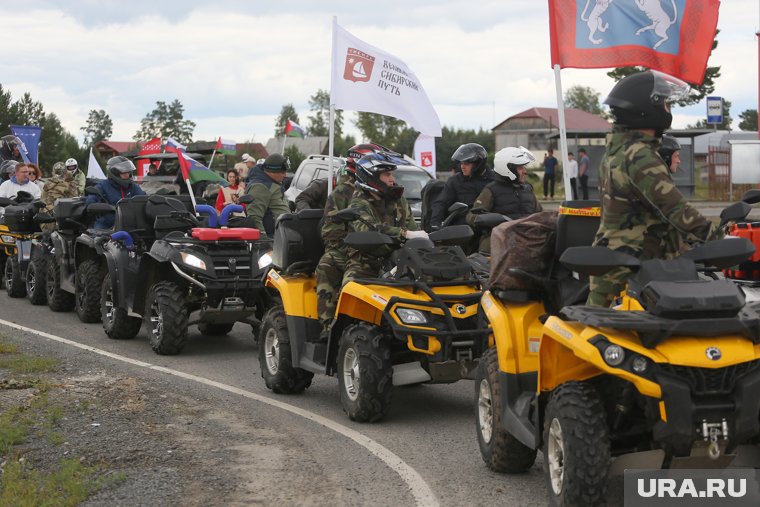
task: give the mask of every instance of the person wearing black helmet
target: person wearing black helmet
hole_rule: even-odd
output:
[[[668,135],[664,135],[662,138],[662,142],[658,152],[668,167],[671,174],[674,174],[680,166],[681,161],[680,154],[681,148],[680,144],[675,137]]]
[[[419,230],[407,201],[403,196],[404,187],[396,184],[393,174],[398,165],[404,165],[408,162],[394,155],[385,153],[372,153],[356,161],[356,188],[349,206],[358,210],[360,218],[352,223],[353,229],[358,232],[365,231],[377,231],[385,234],[398,241],[417,238],[427,238],[427,232]],[[356,277],[377,277],[382,266],[382,256],[367,256],[349,247],[344,283]],[[388,255],[392,252],[388,250]]]
[[[276,219],[282,214],[289,213],[290,209],[284,197],[282,186],[282,182],[290,168],[290,161],[282,155],[274,153],[268,156],[260,168],[258,165],[253,167],[249,175],[251,179],[246,189],[246,193],[253,196],[253,201],[247,206],[246,211],[251,226],[257,228],[263,237],[273,237]]]
[[[614,119],[614,131],[607,135],[606,151],[600,168],[601,222],[594,244],[634,255],[642,259],[667,258],[677,255],[677,242],[663,240],[669,233],[682,240],[702,242],[720,234],[707,219],[689,204],[673,182],[669,168],[658,153],[663,132],[670,127],[672,119],[669,103],[685,97],[690,87],[680,80],[655,71],[647,71],[631,75],[618,82],[604,101],[609,106]],[[619,268],[604,275],[591,277],[588,304],[594,306],[609,306],[623,289],[631,270]]]
[[[0,163],[8,160],[12,160],[18,162],[24,162],[20,152],[22,141],[17,136],[11,135],[7,135],[0,138]]]
[[[449,207],[456,202],[462,202],[471,207],[478,195],[482,192],[483,188],[494,179],[494,172],[486,165],[487,152],[483,146],[475,143],[467,143],[460,146],[452,156],[452,160],[456,165],[457,172],[447,180],[443,190],[433,203],[430,222],[431,226],[438,227],[444,221]]]
[[[145,194],[141,187],[133,181],[133,175],[136,169],[133,163],[127,158],[123,156],[115,156],[107,160],[106,167],[106,173],[107,179],[102,181],[95,186],[99,189],[103,199],[99,195],[89,195],[87,198],[87,203],[101,202],[104,199],[107,203],[114,205],[122,199]],[[115,217],[113,213],[101,215],[97,218],[94,227],[100,229],[108,229],[113,227]]]

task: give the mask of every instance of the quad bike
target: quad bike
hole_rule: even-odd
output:
[[[85,197],[58,199],[54,206],[54,219],[58,228],[44,237],[35,253],[35,261],[33,271],[35,284],[39,284],[44,272],[44,286],[48,307],[55,312],[63,312],[75,309],[81,322],[96,322],[100,320],[99,290],[104,273],[103,245],[108,238],[109,230],[93,229],[89,225],[97,215],[114,213],[114,206],[103,202],[87,203]],[[88,187],[85,192],[90,195],[98,190]]]
[[[486,291],[481,302],[492,332],[476,378],[477,432],[482,458],[493,471],[521,473],[532,466],[539,448],[543,453],[549,501],[554,505],[595,505],[604,503],[608,475],[622,474],[624,469],[693,468],[720,468],[730,465],[759,466],[752,461],[760,431],[760,305],[746,304],[742,291],[732,282],[699,274],[734,265],[750,257],[755,249],[748,240],[732,238],[706,243],[672,260],[644,260],[602,247],[572,246],[591,242],[594,219],[588,227],[578,223],[579,217],[560,216],[557,226],[556,262],[550,274],[542,276],[514,271],[532,280],[538,297],[519,297],[518,291]],[[613,309],[583,306],[587,289],[572,273],[597,276],[619,266],[633,270],[626,289]],[[750,210],[746,203],[736,203],[722,212],[722,222],[741,220]]]
[[[223,228],[217,228],[216,210],[206,205],[197,205],[197,212],[208,213],[208,228],[193,213],[190,196],[167,196],[155,194],[151,196],[137,196],[117,203],[114,231],[103,245],[106,268],[103,279],[98,281],[100,312],[106,336],[113,339],[132,339],[138,334],[144,318],[148,324],[150,344],[157,354],[168,355],[179,353],[186,343],[188,326],[197,324],[201,333],[210,336],[225,336],[237,322],[244,322],[257,327],[268,301],[263,282],[263,270],[257,265],[261,252],[269,249],[271,242],[259,240],[259,230],[247,228],[225,228],[230,213],[244,209],[238,205],[227,206],[219,219]]]
[[[393,387],[423,383],[449,383],[473,376],[486,330],[479,327],[478,308],[484,280],[475,274],[459,245],[469,242],[473,234],[468,225],[446,227],[430,234],[430,240],[415,239],[398,246],[389,236],[376,232],[351,232],[345,240],[348,245],[369,255],[384,249],[391,254],[381,277],[350,281],[342,289],[328,337],[320,336],[314,270],[322,254],[320,231],[321,210],[304,210],[298,213],[280,216],[276,227],[271,267],[265,281],[275,295],[276,303],[266,314],[261,326],[259,359],[262,375],[268,388],[283,394],[300,393],[310,385],[314,374],[337,375],[343,409],[352,421],[369,422],[380,420],[387,412]],[[330,219],[347,222],[358,219],[356,211],[349,208],[338,212]]]
[[[724,277],[732,280],[742,287],[748,302],[760,301],[760,222],[741,221],[731,225],[728,234],[732,236],[745,238],[752,242],[755,246],[755,253],[747,260],[738,264],[738,265],[722,271]],[[754,204],[760,201],[760,190],[753,189],[746,192],[742,197],[742,201],[750,204]]]
[[[36,219],[37,211],[45,206],[40,200],[32,200],[32,195],[22,191],[15,199],[5,198],[0,198],[0,206],[5,208],[0,223],[0,262],[5,288],[9,296],[15,298],[21,298],[27,295],[26,278],[27,268],[30,264],[32,244],[41,234],[39,223]]]

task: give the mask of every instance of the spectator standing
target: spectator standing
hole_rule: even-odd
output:
[[[544,168],[543,187],[544,199],[550,198],[554,200],[554,195],[556,171],[558,160],[553,154],[553,149],[550,148],[544,158]]]
[[[581,148],[578,150],[579,154],[579,165],[578,169],[579,179],[582,197],[583,200],[588,200],[588,172],[590,168],[590,160],[584,148]]]
[[[578,162],[574,158],[574,153],[569,151],[568,156],[569,161],[567,170],[570,184],[572,199],[575,200],[577,199],[577,191],[578,167]]]
[[[244,153],[241,158],[242,161],[240,166],[236,164],[235,168],[241,167],[239,168],[242,169],[241,176],[243,182],[250,174],[251,169],[256,165],[256,159],[249,154],[248,153]]]

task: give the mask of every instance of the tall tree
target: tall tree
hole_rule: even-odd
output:
[[[715,89],[715,82],[720,76],[720,66],[714,67],[707,66],[703,82],[701,85],[692,85],[690,95],[677,103],[681,107],[696,104],[703,100],[707,96],[713,93]],[[637,67],[623,67],[617,68],[607,73],[608,76],[618,81],[627,76],[643,70],[648,70],[644,67],[635,66]],[[716,30],[715,39],[712,44],[711,53],[717,48],[718,43],[717,36],[720,30]]]
[[[283,105],[280,113],[276,121],[275,126],[275,137],[280,137],[284,136],[284,132],[288,119],[300,125],[300,121],[298,116],[292,103],[287,104]]]
[[[740,122],[738,125],[739,129],[746,131],[758,131],[758,109],[748,109],[739,114]]]
[[[605,113],[600,103],[600,93],[588,86],[576,85],[572,85],[565,93],[564,100],[566,108],[573,108],[582,110],[600,116],[605,116]]]
[[[320,89],[309,99],[310,110],[315,112],[308,117],[309,122],[308,129],[310,135],[315,136],[329,136],[329,122],[330,96],[328,91]],[[334,123],[335,138],[342,136],[343,118],[343,111],[336,108]]]
[[[2,85],[0,83],[0,137],[1,137],[10,133],[8,125],[12,123],[10,114],[10,110],[12,103],[12,96],[10,92],[3,89]]]
[[[732,119],[730,116],[730,112],[731,102],[723,98],[723,122],[716,127],[721,130],[731,130]],[[687,128],[703,129],[708,128],[715,128],[713,124],[708,124],[706,118],[698,120],[695,124],[687,125]]]
[[[11,105],[10,110],[11,122],[16,124],[27,125],[35,125],[40,126],[43,122],[45,118],[45,114],[43,106],[40,102],[33,100],[29,92],[27,92],[18,100]]]
[[[149,113],[141,120],[140,128],[134,136],[133,139],[138,141],[143,140],[148,140],[159,135],[164,138],[171,137],[181,143],[188,143],[192,141],[193,132],[196,125],[194,121],[184,119],[184,108],[180,101],[175,99],[170,105],[162,101],[157,101],[155,109]]]
[[[76,158],[83,168],[86,161],[84,150],[79,145],[74,135],[64,129],[57,115],[53,113],[46,113],[40,125],[42,128],[39,150],[39,162],[41,168],[46,175],[49,175],[53,164],[58,161],[64,161],[68,158]]]
[[[363,112],[358,112],[357,118],[354,122],[355,126],[359,129],[362,134],[364,139],[370,142],[378,143],[389,147],[395,145],[401,132],[405,127],[406,123],[402,120],[379,114]]]
[[[86,125],[79,129],[84,132],[84,141],[86,146],[91,146],[100,141],[110,138],[113,132],[113,123],[109,115],[103,109],[97,110],[92,109],[89,113]]]

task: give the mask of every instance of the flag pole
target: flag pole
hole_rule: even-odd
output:
[[[281,150],[281,154],[285,155],[284,154],[284,151],[286,143],[287,137],[287,135],[285,134],[283,134],[283,141]]]
[[[210,159],[209,166],[208,164],[209,169],[211,169],[216,151],[217,151],[215,147],[214,150]]]
[[[334,104],[331,103],[329,113],[329,135],[328,148],[329,154],[328,177],[328,196],[332,193],[333,187],[333,174],[334,170],[333,166],[334,150],[334,123],[335,109]]]
[[[559,64],[554,64],[555,83],[557,102],[558,118],[560,137],[560,148],[563,172],[563,180],[566,200],[573,200],[568,169],[569,164],[565,115],[560,72],[560,68]]]

